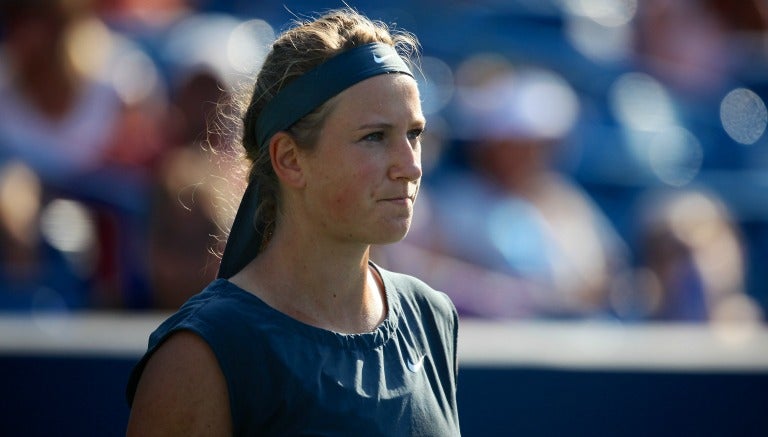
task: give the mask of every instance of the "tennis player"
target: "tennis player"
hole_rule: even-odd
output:
[[[242,147],[252,164],[247,187],[228,238],[217,279],[183,305],[150,336],[148,351],[132,372],[126,394],[132,406],[127,435],[135,436],[172,435],[323,435],[450,436],[460,434],[456,398],[458,318],[448,297],[415,278],[382,269],[369,260],[370,245],[398,242],[408,233],[421,178],[420,139],[426,125],[412,66],[418,43],[413,35],[393,30],[346,7],[298,24],[277,38],[258,76],[243,121]]]

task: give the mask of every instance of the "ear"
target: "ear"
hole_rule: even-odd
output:
[[[286,185],[297,188],[301,188],[305,182],[304,173],[300,164],[299,155],[300,151],[293,137],[286,132],[282,131],[274,134],[269,143],[271,162],[278,179]]]

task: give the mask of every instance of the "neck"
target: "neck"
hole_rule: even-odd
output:
[[[377,327],[386,316],[386,299],[379,281],[369,267],[369,247],[354,247],[330,244],[318,241],[308,236],[277,230],[263,252],[239,273],[230,279],[235,284],[259,297],[272,307],[302,322],[325,329],[347,333],[369,332]]]

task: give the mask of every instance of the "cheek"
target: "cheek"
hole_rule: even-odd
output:
[[[332,215],[341,220],[360,210],[363,203],[372,198],[373,194],[372,181],[371,179],[372,173],[371,169],[361,166],[350,168],[341,168],[333,175],[333,179],[327,191],[330,210]]]
[[[358,205],[357,198],[357,194],[354,186],[347,189],[343,188],[335,191],[330,199],[330,208],[331,212],[334,216],[341,217],[345,216],[348,213],[355,210]]]

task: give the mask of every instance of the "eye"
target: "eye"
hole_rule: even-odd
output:
[[[424,128],[416,128],[418,129],[413,129],[409,131],[408,132],[408,138],[413,140],[415,139],[419,139],[422,135],[424,132]]]
[[[383,140],[384,138],[384,133],[380,131],[376,131],[378,132],[373,132],[365,135],[361,140],[364,141],[379,142]]]

